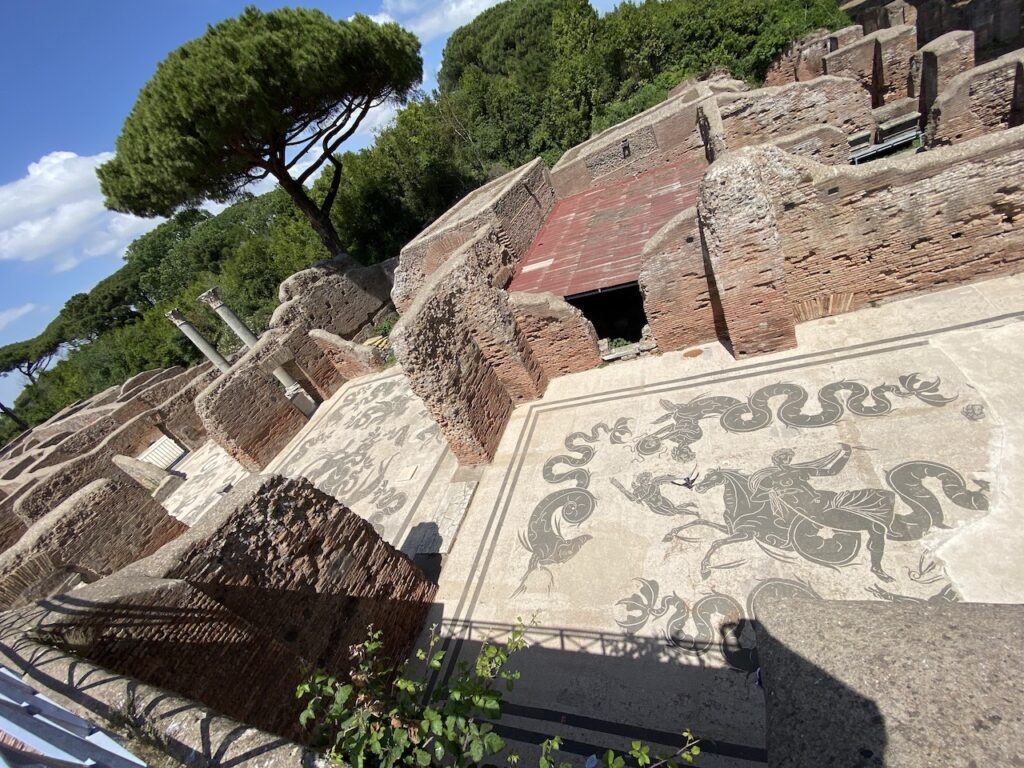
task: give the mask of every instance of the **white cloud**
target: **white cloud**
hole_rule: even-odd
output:
[[[95,168],[112,157],[112,152],[83,157],[71,152],[51,152],[30,165],[25,176],[0,187],[0,261],[46,262],[54,272],[67,271],[87,259],[108,256],[120,256],[131,241],[160,223],[160,219],[146,219],[105,210]]]
[[[483,11],[502,0],[444,0],[431,6],[427,11],[423,9],[424,3],[413,0],[385,0],[383,7],[385,13],[403,17],[402,23],[414,32],[425,42],[447,34],[470,21]]]
[[[8,309],[0,310],[0,330],[2,330],[19,319],[33,312],[36,308],[35,303],[26,303],[26,304]]]

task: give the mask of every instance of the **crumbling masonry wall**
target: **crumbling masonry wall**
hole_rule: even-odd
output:
[[[582,312],[554,294],[514,292],[509,294],[509,299],[516,323],[522,333],[545,377],[549,379],[559,376],[589,370],[602,364],[596,332],[591,322],[585,318]]]
[[[514,404],[541,397],[548,379],[517,323],[506,293],[492,283],[487,274],[474,266],[493,244],[490,232],[485,226],[433,275],[391,333],[392,346],[414,392],[419,395],[441,428],[454,455],[463,463],[484,463],[491,460]]]
[[[669,97],[666,101],[598,134],[587,141],[568,150],[552,169],[551,178],[557,198],[561,199],[672,163],[691,161],[703,164],[703,145],[697,123],[699,105],[720,91],[726,93],[745,88],[742,83],[724,79],[712,83],[694,83]]]
[[[283,385],[272,374],[277,368],[284,368],[316,402],[328,399],[349,379],[309,333],[318,329],[347,340],[367,335],[369,326],[393,310],[390,299],[390,265],[353,267],[348,257],[321,262],[286,279],[279,288],[280,303],[270,319],[269,327],[256,344],[199,395],[195,407],[208,435],[249,471],[260,471],[308,422],[304,414],[286,398]]]
[[[700,128],[708,159],[712,162],[726,151],[785,138],[795,133],[825,126],[834,127],[847,135],[871,129],[873,122],[870,99],[855,81],[847,78],[822,76],[814,80],[732,94],[722,94],[701,103],[697,110]]]
[[[871,107],[877,107],[910,95],[912,61],[917,49],[917,38],[915,26],[901,25],[879,30],[828,54],[823,58],[825,74],[854,79],[871,95]]]
[[[1008,43],[1018,40],[1021,34],[1021,17],[1022,5],[1020,0],[917,0],[909,4],[899,0],[886,4],[884,0],[851,0],[840,7],[868,32],[903,24],[915,24],[917,29],[917,45],[921,46],[952,30],[969,30],[974,32],[977,50],[981,50],[995,43]]]
[[[663,227],[644,249],[643,264],[639,280],[647,320],[659,350],[670,351],[710,341],[721,335],[722,321],[718,313],[718,303],[705,261],[696,208],[690,208],[679,214]]]
[[[954,31],[945,34],[921,47],[915,55],[912,65],[913,95],[919,99],[918,110],[921,115],[926,118],[938,95],[943,92],[954,77],[973,68],[975,64],[974,33],[969,31]]]
[[[468,242],[474,239],[481,227],[489,227],[513,259],[502,286],[510,279],[516,262],[529,246],[553,207],[555,199],[550,173],[539,158],[471,192],[402,249],[399,264],[394,274],[393,303],[399,312],[406,312],[431,275]]]
[[[395,660],[403,658],[418,634],[436,589],[410,561],[377,535],[371,525],[307,481],[265,475],[244,480],[188,531],[150,557],[134,563],[113,576],[75,590],[72,601],[52,600],[45,615],[35,619],[36,632],[55,644],[116,672],[173,691],[239,720],[290,738],[299,738],[298,715],[302,705],[294,696],[295,687],[313,667],[344,675],[350,667],[349,647],[365,638],[368,624],[386,628],[384,656]]]
[[[195,397],[216,373],[205,368],[203,373],[195,377],[181,390],[156,408],[139,415],[109,435],[92,450],[54,467],[48,467],[27,480],[33,484],[9,507],[23,522],[32,523],[53,509],[77,490],[98,479],[107,478],[119,481],[128,477],[111,462],[116,454],[135,456],[148,445],[148,440],[156,430],[168,433],[173,439],[191,449],[199,447],[206,438],[197,421]],[[7,513],[9,498],[0,503],[0,520]]]
[[[86,485],[32,525],[18,543],[0,556],[0,610],[7,610],[61,591],[67,579],[77,577],[86,582],[111,574],[134,561],[151,554],[186,530],[187,526],[175,519],[136,482],[102,479]]]
[[[933,102],[926,128],[926,142],[932,146],[954,144],[986,134],[1024,124],[1024,50],[1018,50],[964,72],[952,78]]]
[[[771,145],[731,153],[710,168],[701,187],[700,220],[730,342],[736,355],[774,351],[795,345],[794,321],[857,308],[873,301],[1019,271],[1024,254],[1024,232],[1018,224],[1024,212],[1024,186],[1020,182],[1024,165],[1024,128],[1016,128],[961,145],[860,166],[824,166],[786,154]]]

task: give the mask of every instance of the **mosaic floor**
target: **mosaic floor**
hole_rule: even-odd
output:
[[[408,546],[408,553],[448,551],[477,482],[452,480],[457,466],[421,401],[412,394],[404,377],[395,369],[379,375],[360,379],[339,391],[267,468],[266,472],[310,479],[317,487],[341,500],[374,525],[380,534],[400,549]],[[189,478],[165,503],[171,514],[191,525],[220,498],[220,490],[246,476],[247,472],[212,441],[185,459],[178,468]]]
[[[1024,277],[995,280],[800,325],[798,350],[740,362],[714,343],[693,359],[673,352],[553,380],[544,398],[515,410],[492,465],[458,469],[436,427],[397,370],[353,382],[328,402],[267,471],[306,476],[374,523],[383,536],[408,552],[446,552],[433,620],[440,623],[449,655],[440,675],[449,675],[458,661],[472,661],[482,639],[503,637],[520,617],[536,620],[530,647],[515,660],[523,673],[501,723],[505,736],[527,744],[556,732],[564,736],[566,752],[584,755],[638,738],[669,747],[685,727],[704,739],[701,766],[746,766],[764,763],[764,709],[751,627],[761,595],[797,595],[812,599],[907,601],[1024,601],[1024,580],[1017,567],[1024,529],[1016,500],[1024,496],[1024,429],[1017,383],[1024,369]],[[178,491],[181,514],[194,520],[239,467],[209,445],[187,460],[202,469]]]
[[[811,599],[922,601],[999,599],[999,589],[1020,589],[1024,578],[1000,586],[995,574],[1010,559],[986,542],[963,543],[996,516],[995,500],[1003,495],[1007,437],[1021,429],[1013,371],[1024,371],[1022,280],[994,281],[984,300],[965,311],[965,301],[981,295],[970,287],[801,326],[800,350],[738,363],[713,344],[695,362],[673,354],[556,380],[543,400],[516,410],[493,465],[487,468],[442,574],[437,615],[449,637],[447,675],[457,660],[471,660],[482,638],[503,636],[519,617],[538,621],[505,725],[508,735],[529,741],[557,730],[581,756],[640,737],[668,746],[684,726],[706,738],[703,765],[749,765],[764,762],[763,699],[754,674],[756,658],[750,621],[763,594],[799,595]],[[1017,530],[1022,517],[1003,504]]]

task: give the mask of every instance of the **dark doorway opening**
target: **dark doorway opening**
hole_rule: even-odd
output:
[[[643,299],[637,282],[568,297],[566,301],[581,310],[585,316],[594,326],[599,338],[614,339],[621,339],[631,343],[640,341],[643,327],[647,323],[643,305]]]

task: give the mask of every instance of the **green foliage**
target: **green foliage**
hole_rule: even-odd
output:
[[[441,638],[433,626],[427,647],[416,650],[418,674],[409,662],[394,667],[378,657],[384,645],[382,632],[369,628],[367,640],[351,648],[353,668],[345,680],[321,671],[313,674],[295,691],[298,698],[307,700],[298,722],[312,735],[313,743],[324,749],[335,763],[360,768],[393,768],[397,766],[471,768],[506,750],[506,743],[494,730],[492,722],[500,719],[504,692],[511,692],[521,673],[507,668],[512,656],[527,647],[526,627],[520,619],[513,628],[506,646],[484,642],[474,665],[461,661],[452,677],[430,689],[426,676],[440,671],[447,653],[436,648]],[[683,731],[684,744],[672,754],[651,754],[650,746],[634,741],[629,754],[637,768],[676,768],[681,764],[691,764],[701,749],[691,732]],[[557,735],[541,743],[537,768],[554,768],[561,740]],[[609,750],[599,761],[604,768],[625,768],[625,758]],[[508,753],[505,760],[511,767],[520,764],[518,754]],[[557,768],[569,768],[570,763],[560,762]]]
[[[102,188],[110,208],[140,215],[170,215],[180,208],[198,205],[205,200],[229,201],[275,161],[285,162],[280,155],[288,142],[304,138],[312,125],[330,125],[347,109],[405,96],[421,77],[422,63],[416,38],[395,24],[379,25],[359,14],[348,21],[336,21],[316,9],[286,8],[264,13],[250,6],[238,18],[225,20],[170,54],[143,88],[116,143],[116,157],[98,170]]]
[[[378,768],[398,766],[451,766],[462,768],[475,765],[505,749],[505,742],[485,720],[500,718],[502,695],[497,683],[510,692],[519,674],[505,668],[510,656],[526,646],[524,625],[515,626],[507,646],[484,644],[474,666],[462,661],[449,682],[439,684],[429,695],[426,675],[441,668],[446,652],[436,649],[441,637],[433,631],[427,648],[418,650],[415,657],[426,667],[420,675],[414,674],[410,663],[395,667],[379,659],[383,634],[370,628],[367,641],[352,648],[353,668],[346,681],[319,671],[297,689],[297,697],[308,699],[299,723],[313,733],[315,743],[325,748],[334,761],[360,768],[368,764]]]
[[[162,314],[176,305],[226,354],[237,348],[237,339],[194,298],[213,285],[250,326],[261,332],[276,305],[278,284],[288,275],[343,249],[365,264],[386,260],[467,192],[538,155],[551,165],[571,146],[661,101],[682,79],[720,69],[755,83],[790,41],[818,27],[837,28],[850,23],[834,0],[651,0],[624,3],[600,18],[585,0],[505,0],[449,36],[435,93],[414,93],[422,66],[417,39],[394,24],[379,25],[362,16],[339,22],[314,9],[283,9],[266,13],[250,8],[170,54],[141,92],[117,143],[117,155],[98,171],[108,205],[116,210],[173,217],[128,246],[125,266],[86,293],[76,294],[38,337],[0,347],[0,375],[22,375],[29,384],[12,406],[30,424],[147,368],[195,362],[199,355]],[[412,99],[367,149],[341,154],[340,145],[373,103]],[[271,173],[282,186],[260,198],[245,195],[244,185]],[[238,201],[216,216],[193,207],[205,199]],[[8,415],[0,415],[0,442],[20,429]],[[306,150],[302,173],[291,163]]]
[[[378,24],[360,13],[345,21],[336,21],[316,9],[284,8],[264,13],[250,6],[238,18],[225,20],[168,55],[140,93],[116,143],[116,156],[97,171],[108,208],[144,216],[167,215],[210,199],[221,202],[238,199],[247,185],[272,175],[306,216],[330,254],[340,254],[341,245],[330,218],[333,190],[318,207],[311,200],[304,185],[327,163],[338,165],[333,154],[356,131],[370,109],[390,101],[403,102],[421,79],[422,64],[417,37],[393,23]]]

